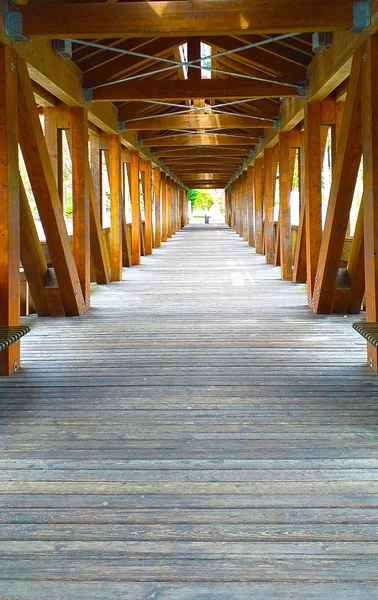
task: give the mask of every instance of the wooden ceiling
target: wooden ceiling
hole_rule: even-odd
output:
[[[213,31],[195,36],[192,29],[184,35],[167,35],[136,37],[135,33],[130,37],[85,37],[83,27],[77,27],[81,40],[73,43],[73,60],[82,71],[84,87],[89,88],[94,101],[114,101],[127,129],[135,130],[142,145],[147,147],[188,187],[224,187],[234,173],[250,155],[267,128],[277,126],[281,98],[298,95],[298,88],[306,79],[307,67],[313,57],[310,32],[291,34],[279,32],[225,35],[225,27],[220,27],[221,35],[212,35]],[[27,11],[39,10],[40,16],[48,6],[45,0],[43,12],[39,0],[29,0],[28,6],[22,7],[25,27],[31,27]],[[150,7],[164,5],[169,16],[169,6],[192,5],[192,2],[139,2]],[[207,63],[213,71],[200,70],[201,47],[204,54],[213,56]],[[197,61],[197,68],[185,68],[179,65],[184,51],[188,61]],[[112,9],[119,10],[135,7],[138,3],[125,1]],[[90,19],[91,6],[76,0],[67,9],[85,6]],[[213,2],[215,20],[217,11],[227,4],[228,2]],[[93,0],[92,9],[111,3],[115,5],[116,0],[106,3]],[[54,1],[54,10],[69,2]],[[335,5],[346,7],[344,1],[337,0]],[[267,43],[270,38],[282,38]],[[288,5],[298,4],[286,0]]]

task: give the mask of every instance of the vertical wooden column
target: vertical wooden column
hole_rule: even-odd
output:
[[[94,195],[99,212],[101,208],[101,193],[102,195],[101,184],[102,177],[101,174],[101,160],[100,139],[100,135],[90,135],[90,164],[92,176],[93,189]]]
[[[145,251],[146,255],[152,254],[152,201],[151,194],[152,174],[151,161],[144,161],[144,202],[145,224],[145,231],[144,235]]]
[[[279,164],[280,200],[280,237],[281,259],[281,278],[288,281],[293,279],[292,278],[291,233],[290,206],[291,187],[292,188],[290,153],[290,132],[280,132]]]
[[[88,134],[87,109],[80,107],[71,107],[71,148],[72,170],[73,210],[73,252],[83,294],[83,310],[89,306],[90,300],[90,224],[89,205],[88,182],[87,178],[88,172]]]
[[[255,160],[254,167],[254,180],[255,202],[255,246],[257,254],[263,254],[263,198],[262,159],[260,158]]]
[[[247,187],[246,191],[247,195],[247,211],[248,215],[247,219],[248,223],[248,245],[253,247],[255,243],[255,238],[254,215],[254,195],[253,191],[254,177],[254,169],[251,165],[247,169]]]
[[[247,190],[247,170],[245,170],[242,175],[242,191],[243,213],[243,221],[242,236],[244,241],[248,241],[248,213]]]
[[[57,184],[59,196],[62,204],[63,204],[63,152],[62,141],[63,129],[58,128],[57,117],[58,108],[44,108],[43,112],[44,118],[44,134],[49,155],[55,179]]]
[[[306,175],[305,144],[305,134],[303,129],[300,133],[299,166],[299,189],[300,215],[298,231],[295,251],[293,271],[293,282],[298,283],[302,283],[306,282],[306,238],[305,233],[306,195],[307,191],[306,184]]]
[[[0,326],[15,326],[20,324],[20,276],[19,272],[20,256],[19,195],[18,152],[18,113],[17,90],[17,58],[10,48],[0,45],[0,179],[1,183],[0,206]],[[20,361],[20,342],[16,342],[0,353],[0,376],[9,375],[17,369]]]
[[[265,216],[264,228],[265,244],[265,255],[267,264],[274,264],[274,211],[275,173],[273,167],[275,163],[273,160],[273,155],[276,151],[272,148],[266,148],[264,152],[264,194]]]
[[[111,281],[120,281],[122,278],[122,203],[121,180],[121,152],[119,136],[110,134],[108,139],[109,145],[109,170],[110,202],[111,221],[110,234],[110,249]]]
[[[364,224],[365,283],[366,315],[366,322],[378,322],[378,81],[376,76],[378,67],[378,36],[371,36],[366,43],[366,61],[362,66],[362,87],[364,91],[362,95],[362,134],[364,191],[363,202]],[[374,370],[378,372],[378,351],[368,342],[367,349],[368,363]]]
[[[316,272],[318,264],[322,234],[321,211],[321,180],[322,164],[321,141],[321,102],[313,103],[309,102],[307,106],[307,114],[305,118],[305,144],[304,148],[305,160],[306,209],[305,207],[306,239],[307,277],[307,292],[309,304],[312,308]]]
[[[139,194],[140,196],[139,179],[139,156],[137,151],[130,151],[130,178],[129,183],[131,200],[132,218],[132,264],[136,265],[140,264],[141,247],[140,230],[140,201]]]
[[[171,238],[172,237],[171,210],[171,204],[172,196],[171,191],[172,193],[171,186],[171,178],[167,176],[166,179],[166,211],[167,233],[167,238]]]
[[[154,233],[154,244],[155,248],[161,247],[161,175],[159,169],[155,168],[153,171],[154,193],[155,220]]]
[[[161,242],[167,242],[167,176],[164,172],[161,175]]]
[[[187,41],[188,62],[192,61],[197,60],[196,65],[198,66],[201,64],[198,60],[201,56],[201,41],[199,37],[190,37]],[[193,81],[199,81],[201,78],[201,69],[188,67],[188,80]]]

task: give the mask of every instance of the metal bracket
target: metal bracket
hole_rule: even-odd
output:
[[[118,119],[118,129],[120,132],[124,132],[126,129],[126,120]]]
[[[82,91],[83,101],[86,104],[93,102],[93,89],[91,88],[86,88],[84,87]]]
[[[355,33],[359,33],[364,31],[370,24],[371,20],[370,11],[370,0],[365,0],[367,1],[352,2],[352,20],[353,24],[350,31]]]
[[[263,144],[265,140],[265,136],[259,136],[258,141],[259,139],[259,144],[261,145]]]
[[[143,147],[143,139],[141,138],[137,138],[137,143],[138,147]]]
[[[272,127],[276,129],[279,129],[280,125],[280,117],[278,116],[274,117],[273,118],[272,123]]]
[[[330,45],[332,40],[332,36],[331,32],[315,32],[312,36],[312,51],[316,54],[323,50],[328,48]]]
[[[307,97],[307,86],[299,86],[297,90],[297,98],[306,99]]]
[[[6,3],[4,6],[4,30],[6,35],[11,39],[16,42],[25,42],[29,40],[23,35],[22,26],[22,14],[18,12],[10,12]]]

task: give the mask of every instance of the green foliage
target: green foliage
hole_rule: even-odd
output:
[[[198,210],[209,211],[213,205],[214,201],[212,195],[208,191],[204,190],[189,190],[188,194],[188,198],[191,202],[192,206],[192,210]]]

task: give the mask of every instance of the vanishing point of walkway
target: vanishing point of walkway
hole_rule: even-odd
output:
[[[188,226],[138,267],[124,271],[124,281],[94,290],[92,310],[80,319],[30,319],[33,330],[22,342],[23,370],[0,383],[0,551],[0,598],[23,600],[368,600],[378,598],[378,431],[377,427],[378,379],[365,365],[365,343],[350,327],[354,317],[312,315],[306,306],[304,287],[279,281],[279,269],[269,266],[228,228],[211,226]]]

